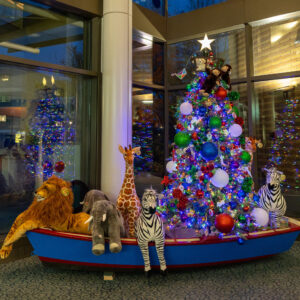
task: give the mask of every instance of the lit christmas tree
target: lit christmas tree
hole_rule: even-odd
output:
[[[287,179],[283,184],[285,188],[297,191],[300,187],[300,181],[299,170],[300,166],[299,135],[299,127],[298,129],[300,119],[299,106],[300,102],[299,99],[285,99],[286,104],[282,112],[277,114],[275,122],[275,133],[270,146],[271,156],[268,163],[268,166],[273,166],[282,171],[287,175]]]
[[[205,61],[202,72],[196,72],[196,76],[188,86],[186,94],[177,111],[177,118],[176,133],[174,139],[175,143],[171,158],[166,167],[169,174],[165,176],[162,182],[165,186],[163,197],[160,202],[159,212],[170,230],[182,225],[195,230],[196,235],[207,235],[217,229],[220,234],[229,233],[239,235],[245,232],[253,231],[258,225],[251,214],[252,210],[257,206],[258,196],[254,195],[254,187],[251,172],[252,154],[255,150],[245,147],[245,138],[242,133],[244,120],[239,116],[239,112],[235,103],[239,98],[239,92],[231,91],[230,76],[231,66],[227,65],[219,66],[220,59],[214,58],[209,46],[206,44],[201,56]],[[201,43],[208,41],[207,36]],[[252,143],[259,142],[251,138]]]
[[[72,143],[73,141],[74,129],[71,122],[67,122],[67,117],[64,105],[60,97],[56,95],[56,87],[48,88],[46,87],[38,91],[40,100],[33,102],[29,112],[31,115],[28,121],[29,133],[29,141],[27,147],[26,155],[27,167],[31,173],[36,176],[36,186],[40,185],[43,181],[48,179],[53,173],[55,171],[59,173],[64,171],[65,163],[61,160],[66,150],[65,144]]]
[[[145,105],[141,107],[137,107],[135,115],[133,121],[132,148],[140,146],[141,148],[141,154],[136,156],[134,163],[134,168],[136,175],[140,172],[147,172],[151,171],[153,164],[153,152],[152,148],[153,138],[153,114],[152,110]]]

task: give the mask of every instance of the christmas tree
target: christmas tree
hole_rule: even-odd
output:
[[[287,179],[284,184],[285,188],[297,191],[300,187],[299,166],[300,161],[299,142],[299,127],[297,130],[298,123],[300,119],[299,106],[300,102],[299,99],[285,99],[285,106],[282,112],[276,115],[275,126],[275,133],[270,146],[270,157],[268,162],[268,166],[273,166],[282,171],[287,175]]]
[[[195,77],[187,87],[187,91],[182,103],[178,106],[176,132],[174,139],[174,147],[171,158],[166,167],[168,174],[161,183],[166,186],[160,203],[159,212],[170,230],[181,224],[182,225],[195,230],[196,235],[207,235],[217,229],[220,234],[229,233],[240,235],[245,232],[253,231],[258,225],[251,214],[252,210],[256,207],[258,198],[254,193],[254,186],[251,174],[252,148],[245,148],[245,138],[243,134],[243,119],[239,116],[239,112],[235,103],[239,98],[239,92],[231,91],[230,76],[231,65],[220,66],[221,59],[215,58],[208,44],[198,57],[204,60],[203,71],[197,72]],[[255,143],[256,139],[250,138],[251,143]],[[205,42],[206,38],[200,42]]]
[[[40,185],[43,181],[48,179],[53,174],[54,170],[57,172],[62,172],[65,166],[64,162],[60,160],[63,156],[65,150],[64,147],[67,137],[71,138],[70,142],[72,143],[72,135],[74,134],[72,126],[72,122],[66,122],[67,117],[65,113],[65,108],[60,96],[57,96],[57,90],[55,86],[51,88],[46,87],[38,91],[39,100],[33,101],[29,113],[30,117],[28,121],[29,132],[26,158],[27,166],[30,172],[36,176],[36,186]]]

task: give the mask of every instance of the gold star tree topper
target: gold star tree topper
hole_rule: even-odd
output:
[[[205,34],[205,36],[203,40],[198,40],[199,43],[201,43],[201,47],[200,51],[204,50],[202,49],[209,48],[207,49],[211,50],[211,46],[209,45],[215,40],[213,39],[208,39],[207,34]]]

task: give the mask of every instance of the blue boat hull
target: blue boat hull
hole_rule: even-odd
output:
[[[289,250],[298,236],[300,229],[300,225],[293,225],[285,230],[271,230],[255,234],[249,234],[243,244],[238,244],[236,237],[227,237],[221,240],[215,237],[204,240],[194,239],[166,240],[165,255],[168,268],[183,268],[234,262],[245,261],[277,254]],[[26,233],[34,249],[34,254],[38,255],[41,261],[50,262],[79,265],[93,266],[105,269],[109,268],[114,269],[143,269],[144,263],[139,247],[134,239],[122,239],[122,251],[119,253],[110,253],[108,247],[108,243],[106,243],[106,253],[100,256],[96,256],[91,252],[92,245],[92,241],[90,236],[68,233],[61,233],[45,229],[38,229]],[[149,248],[151,263],[152,266],[159,267],[159,263],[154,245],[150,244]]]

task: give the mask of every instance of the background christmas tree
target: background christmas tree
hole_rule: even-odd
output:
[[[74,130],[72,127],[72,123],[66,121],[68,117],[65,112],[64,104],[60,96],[57,96],[57,90],[55,86],[51,88],[46,87],[38,90],[38,94],[39,100],[33,101],[29,111],[30,118],[29,116],[28,123],[29,131],[26,155],[27,169],[36,176],[36,185],[40,185],[42,181],[47,180],[52,175],[54,171],[61,172],[63,171],[65,166],[63,161],[59,160],[63,157],[65,149],[64,145],[69,139],[72,143],[72,135],[74,135]]]
[[[284,108],[281,113],[277,113],[275,123],[275,132],[270,145],[270,156],[267,165],[268,167],[273,166],[282,171],[287,175],[287,180],[283,184],[284,188],[295,190],[300,190],[300,184],[299,170],[300,166],[300,153],[297,146],[300,137],[299,132],[299,128],[297,128],[300,118],[299,107],[300,103],[299,99],[286,99]]]
[[[213,57],[213,53],[209,49],[209,44],[204,44],[207,48],[202,51],[201,56],[204,61],[202,72],[196,72],[196,76],[187,87],[187,91],[182,103],[177,109],[177,120],[175,142],[171,160],[167,164],[168,175],[162,182],[165,186],[159,209],[168,229],[173,229],[180,224],[195,230],[196,235],[208,234],[216,228],[221,233],[234,233],[238,235],[254,230],[256,226],[250,213],[257,204],[253,199],[253,182],[251,174],[252,153],[245,150],[245,138],[242,133],[244,120],[239,116],[239,112],[234,103],[239,100],[239,94],[231,90],[230,79],[229,75],[231,67],[227,65],[220,65],[221,60]],[[206,36],[201,42],[209,41]],[[255,200],[259,199],[254,195]]]

